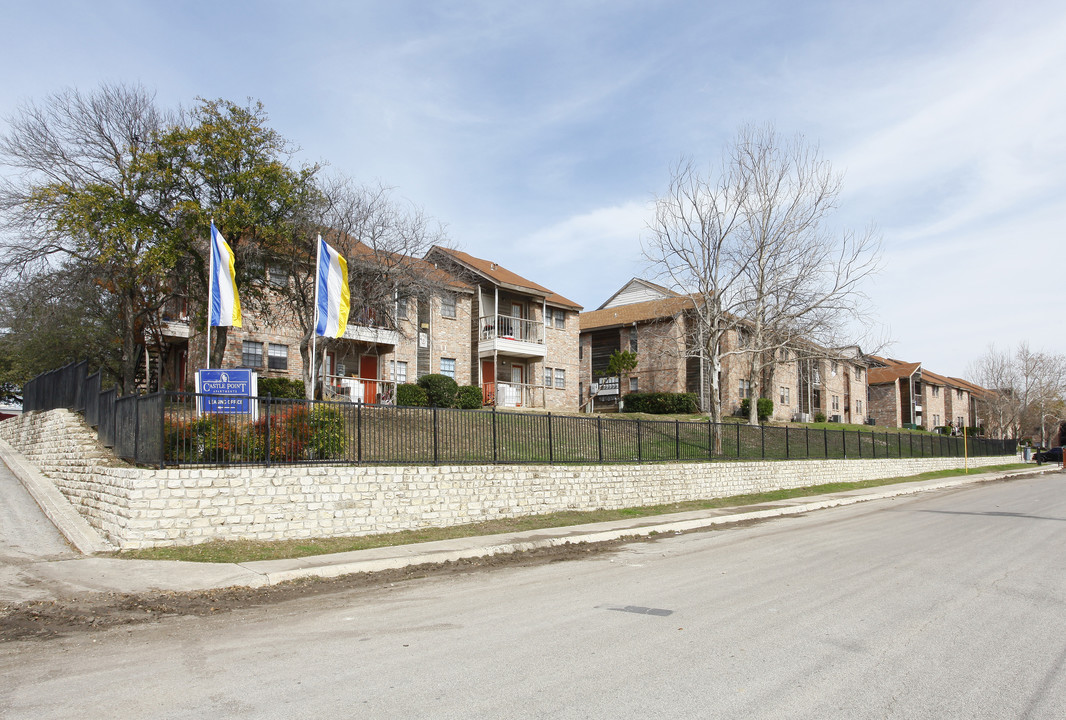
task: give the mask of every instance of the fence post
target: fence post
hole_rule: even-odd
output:
[[[602,420],[602,416],[597,416],[598,447],[599,461],[601,464],[604,460],[603,445]]]
[[[638,418],[636,422],[637,424],[637,442],[638,458],[638,462],[642,462],[642,429],[641,420]]]
[[[824,453],[825,458],[828,459],[829,455],[828,454],[828,428],[822,428],[823,435]]]
[[[858,450],[859,458],[863,458],[861,445],[862,443],[861,434],[861,430],[857,430]],[[873,446],[873,440],[872,443]]]
[[[765,425],[760,425],[761,433],[761,437],[760,441],[761,445],[761,459],[764,460],[766,456],[765,451]]]
[[[361,410],[364,403],[359,403],[356,405],[357,417],[357,431],[356,435],[357,447],[357,463],[362,464],[362,415]]]
[[[680,427],[679,420],[675,419],[675,458],[678,462],[680,459]]]
[[[810,459],[810,448],[809,427],[805,427],[805,459]]]
[[[496,407],[494,403],[491,408],[492,428],[492,440],[493,464],[498,464],[497,437],[497,424]]]
[[[708,416],[708,461],[713,460],[714,454],[714,425]]]
[[[141,396],[138,394],[134,396],[133,404],[135,423],[133,450],[134,465],[139,457],[140,433],[140,410],[139,406],[141,401]]]
[[[740,459],[741,457],[741,438],[740,423],[735,423],[736,431],[736,438],[737,454],[737,458]]]
[[[846,430],[842,428],[842,450],[844,459],[847,459],[846,438]]]
[[[438,449],[439,444],[438,439],[438,410],[435,405],[432,412],[433,424],[433,462],[436,467],[438,463],[439,454]]]
[[[165,458],[166,448],[165,439],[166,435],[165,428],[165,416],[167,391],[159,390],[160,400],[160,413],[159,417],[160,425],[160,446],[159,469],[165,469]],[[88,393],[88,387],[84,392]],[[86,400],[86,406],[88,401]]]
[[[549,460],[549,464],[554,464],[553,435],[552,415],[549,411],[547,415],[548,429],[548,438]]]
[[[787,424],[785,427],[785,439],[786,459],[790,459],[789,436],[789,427]]]

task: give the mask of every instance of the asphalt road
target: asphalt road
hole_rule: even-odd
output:
[[[1066,718],[1066,476],[1055,474],[828,510],[806,516],[638,543],[587,560],[410,581],[393,587],[237,611],[217,618],[187,618],[48,640],[0,644],[0,718],[319,718],[332,717],[535,718],[712,717],[787,718]]]

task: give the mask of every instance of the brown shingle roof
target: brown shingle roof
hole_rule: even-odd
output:
[[[580,329],[584,331],[650,321],[662,318],[670,318],[685,309],[693,307],[693,299],[686,297],[672,297],[658,300],[647,301],[582,313],[580,317]]]
[[[435,245],[427,254],[427,259],[433,252],[439,252],[448,256],[493,282],[502,285],[523,289],[539,295],[543,295],[548,303],[574,309],[580,311],[582,306],[493,262],[472,256],[464,252]]]
[[[887,384],[901,378],[907,378],[914,374],[921,366],[920,363],[904,363],[895,361],[887,367],[877,368],[870,368],[868,371],[868,385]],[[875,356],[870,356],[873,359],[880,362],[884,360]]]

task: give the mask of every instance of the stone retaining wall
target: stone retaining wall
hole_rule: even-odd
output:
[[[358,535],[461,524],[565,510],[614,509],[767,491],[776,489],[912,475],[926,471],[963,467],[962,458],[821,460],[585,466],[420,466],[400,467],[338,466],[195,468],[157,470],[129,467],[109,457],[77,414],[60,410],[27,414],[0,423],[0,436],[33,461],[92,524],[113,544],[123,549],[167,545],[183,545],[218,539],[281,539]],[[1011,462],[1009,457],[970,458],[971,467]]]

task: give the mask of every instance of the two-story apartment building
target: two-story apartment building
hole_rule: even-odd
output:
[[[879,425],[923,428],[927,430],[953,425],[956,429],[976,425],[976,409],[977,395],[984,390],[966,381],[941,375],[923,368],[921,362],[907,362],[891,358],[870,356],[871,364],[869,384],[870,412]]]
[[[695,392],[702,408],[706,409],[710,383],[707,375],[709,366],[698,349],[692,315],[694,299],[640,278],[633,278],[596,310],[581,314],[581,406],[602,411],[617,408],[618,399],[628,392]],[[764,370],[761,380],[762,395],[774,400],[773,420],[812,420],[819,412],[840,422],[863,422],[866,416],[866,364],[857,348],[831,352],[807,342],[796,342],[790,347],[779,348],[773,363]],[[738,413],[743,400],[753,395],[748,358],[744,351],[743,322],[738,329],[730,330],[724,339],[724,353],[719,380],[723,413]],[[628,349],[637,355],[638,365],[627,380],[604,377],[612,352]]]
[[[472,287],[470,315],[466,333],[469,372],[462,383],[481,386],[485,404],[507,407],[530,407],[554,410],[576,410],[578,402],[578,347],[580,305],[493,262],[453,249],[434,247],[427,254],[426,261]]]
[[[398,384],[412,383],[425,374],[438,373],[454,378],[459,385],[480,385],[486,405],[573,410],[577,407],[578,304],[489,261],[443,247],[433,247],[425,258],[401,258],[407,281],[386,292],[354,293],[346,330],[341,338],[320,340],[321,353],[316,361],[322,394],[327,398],[371,403],[392,401]],[[304,362],[299,349],[305,334],[280,302],[281,292],[292,279],[273,266],[264,271],[262,301],[244,305],[242,328],[230,328],[221,367],[252,368],[263,377],[303,378]],[[160,362],[167,362],[168,387],[191,389],[193,369],[204,366],[206,338],[192,329],[188,312],[174,312],[167,316],[163,337],[165,352],[156,351]],[[255,307],[271,303],[272,289],[278,301],[268,313],[256,312]],[[374,297],[378,300],[358,303],[355,297]]]

